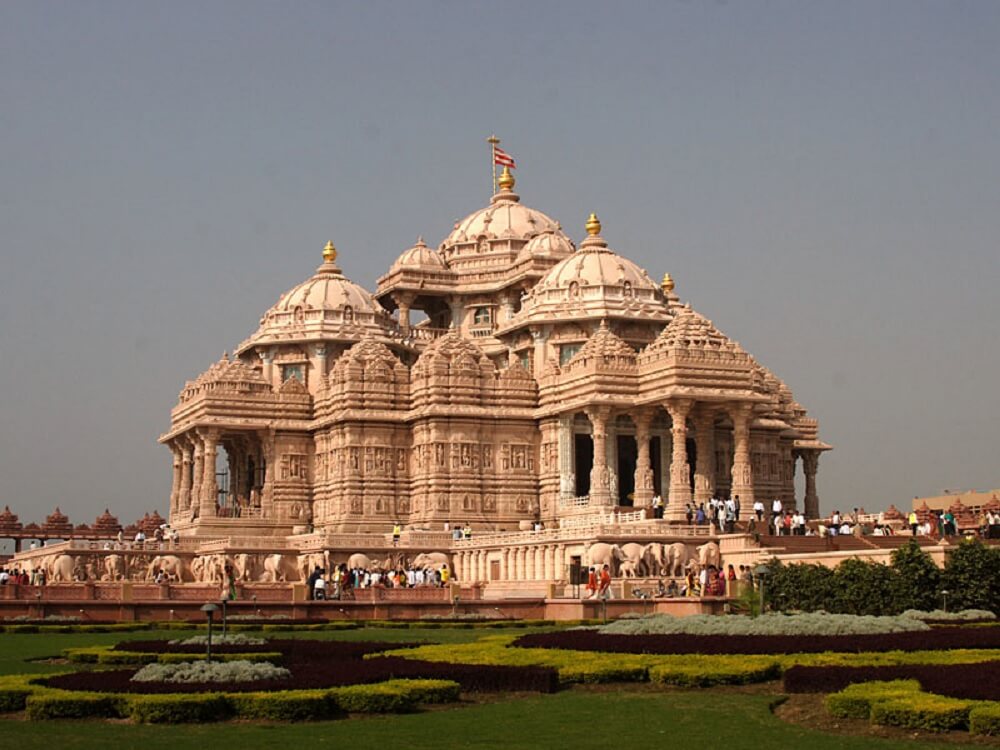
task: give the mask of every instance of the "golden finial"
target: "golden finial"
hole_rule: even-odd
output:
[[[325,262],[333,263],[336,259],[338,254],[336,249],[332,241],[328,241],[323,250],[323,257]]]
[[[675,287],[674,281],[669,273],[665,273],[662,280],[661,284],[661,288],[665,294],[673,291]]]
[[[509,167],[505,166],[497,181],[499,188],[503,190],[512,190],[515,184],[515,179],[512,173],[510,172]]]
[[[597,213],[591,213],[585,225],[588,235],[593,236],[598,236],[601,231],[602,227],[601,223],[596,214]]]

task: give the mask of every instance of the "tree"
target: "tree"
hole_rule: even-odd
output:
[[[909,609],[928,611],[936,609],[940,601],[941,571],[928,554],[922,550],[916,541],[911,540],[907,544],[896,549],[892,554],[891,565],[896,574],[896,587],[895,592],[896,610],[900,612]]]
[[[835,570],[835,586],[836,592],[833,611],[845,614],[866,615],[890,615],[896,612],[895,592],[897,581],[895,570],[886,565],[853,558],[842,562]]]
[[[947,559],[942,579],[943,588],[949,592],[947,597],[950,609],[986,609],[1000,614],[1000,548],[986,546],[977,540],[965,540],[958,547]]]

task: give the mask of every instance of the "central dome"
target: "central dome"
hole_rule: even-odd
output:
[[[503,181],[499,190],[492,198],[490,205],[474,212],[463,219],[455,223],[453,230],[441,244],[440,249],[446,253],[453,250],[460,245],[473,244],[488,240],[514,240],[527,241],[542,233],[549,232],[562,235],[560,224],[542,212],[524,205],[520,203],[520,196],[512,191],[513,177],[507,173],[507,180]]]

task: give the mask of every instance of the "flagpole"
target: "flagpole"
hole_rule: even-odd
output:
[[[491,195],[495,195],[497,191],[496,154],[496,146],[500,143],[500,139],[493,134],[486,141],[491,144],[491,156],[492,178],[492,191]]]

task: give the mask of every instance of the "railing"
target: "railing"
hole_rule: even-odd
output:
[[[559,509],[564,509],[586,507],[590,506],[590,498],[588,494],[584,496],[581,496],[564,498],[560,498],[558,503]]]
[[[447,334],[451,330],[447,328],[435,328],[423,326],[411,326],[408,334],[410,338],[423,341],[432,341]]]

